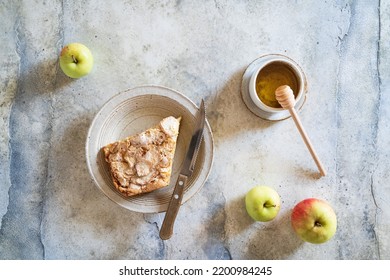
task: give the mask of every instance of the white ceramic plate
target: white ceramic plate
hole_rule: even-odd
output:
[[[198,107],[189,99],[175,90],[159,86],[141,86],[120,93],[109,100],[96,115],[90,127],[86,144],[86,158],[90,174],[98,188],[109,198],[123,207],[133,211],[145,213],[154,213],[166,211],[190,141],[195,124]],[[170,186],[148,193],[132,197],[126,197],[117,190],[112,182],[108,167],[101,149],[105,145],[143,131],[159,123],[161,119],[171,115],[175,117],[182,117],[174,160]],[[213,139],[211,129],[206,119],[204,135],[194,171],[186,186],[182,202],[183,204],[202,188],[211,170],[213,159]]]

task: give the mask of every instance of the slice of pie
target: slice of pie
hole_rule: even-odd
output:
[[[103,147],[105,159],[108,163],[113,182],[118,191],[127,196],[131,196],[152,191],[169,185],[172,171],[172,167],[179,131],[181,117],[177,118],[170,116],[162,120],[159,124],[140,133],[107,145]]]

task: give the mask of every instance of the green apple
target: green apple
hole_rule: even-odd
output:
[[[68,77],[75,78],[79,78],[89,74],[92,69],[94,61],[91,51],[84,45],[79,43],[70,43],[63,48],[60,54],[59,63],[60,61],[60,66],[62,70]]]
[[[280,201],[280,197],[278,193],[272,188],[267,186],[255,186],[246,194],[245,199],[246,209],[250,217],[256,221],[266,222],[274,219],[277,215],[280,209],[281,202]]]
[[[333,237],[337,228],[337,218],[333,209],[326,201],[314,198],[308,198],[298,203],[292,210],[291,219],[292,226],[297,235],[304,241],[316,244],[324,243]]]

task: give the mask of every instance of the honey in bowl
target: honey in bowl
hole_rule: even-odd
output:
[[[281,106],[276,99],[275,95],[275,91],[279,86],[284,85],[288,85],[293,91],[296,98],[299,91],[299,85],[297,77],[294,72],[287,64],[280,62],[273,62],[266,65],[259,73],[256,80],[256,92],[260,100],[266,105],[270,107],[277,108],[281,108]]]

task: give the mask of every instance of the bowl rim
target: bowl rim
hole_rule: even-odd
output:
[[[257,65],[251,76],[249,83],[249,93],[250,97],[255,105],[260,109],[267,112],[272,113],[276,113],[286,110],[283,108],[275,108],[267,105],[261,101],[257,94],[256,89],[256,81],[259,74],[262,69],[269,65],[273,63],[280,63],[285,64],[292,69],[298,80],[299,85],[299,89],[298,93],[296,97],[296,103],[300,102],[300,101],[304,95],[305,87],[305,81],[303,72],[301,68],[294,61],[289,58],[285,56],[279,55],[271,55],[261,63]]]
[[[297,64],[298,68],[302,71],[304,80],[303,89],[304,90],[302,99],[297,102],[294,107],[298,111],[302,110],[303,106],[305,105],[308,98],[308,83],[307,78],[304,71],[297,62],[296,62],[290,57],[284,54],[276,53],[266,53],[268,54],[263,54],[256,58],[248,64],[243,73],[241,79],[241,85],[240,90],[242,99],[245,105],[250,112],[261,119],[268,121],[275,122],[285,120],[291,117],[291,116],[288,110],[282,110],[278,112],[270,112],[263,110],[256,105],[255,105],[250,96],[249,91],[249,82],[252,75],[257,66],[262,63],[266,60],[272,57],[283,57],[290,60]]]
[[[95,115],[90,125],[85,143],[85,153],[88,170],[91,177],[96,187],[111,200],[117,204],[131,211],[145,213],[158,213],[166,211],[168,204],[161,204],[154,206],[145,207],[146,209],[139,209],[129,206],[130,203],[128,198],[124,198],[119,192],[115,192],[108,186],[101,186],[101,174],[96,174],[96,170],[92,167],[96,167],[98,154],[91,156],[96,150],[91,146],[90,140],[94,134],[99,135],[96,131],[96,129],[100,131],[102,128],[96,128],[96,124],[112,103],[118,102],[118,100],[124,101],[139,96],[162,96],[182,105],[189,114],[194,115],[198,109],[198,106],[190,99],[188,97],[177,91],[168,87],[157,85],[141,85],[121,91],[110,98],[104,103]],[[202,167],[200,172],[202,177],[197,179],[186,191],[182,201],[182,205],[186,202],[199,191],[207,181],[212,169],[214,157],[214,141],[212,131],[209,123],[206,117],[204,138],[205,152],[205,163],[206,167]],[[176,100],[169,95],[172,94],[180,100]],[[202,182],[198,183],[198,182],[196,182],[202,178]],[[172,177],[172,181],[177,179]],[[184,101],[183,105],[180,101]]]

